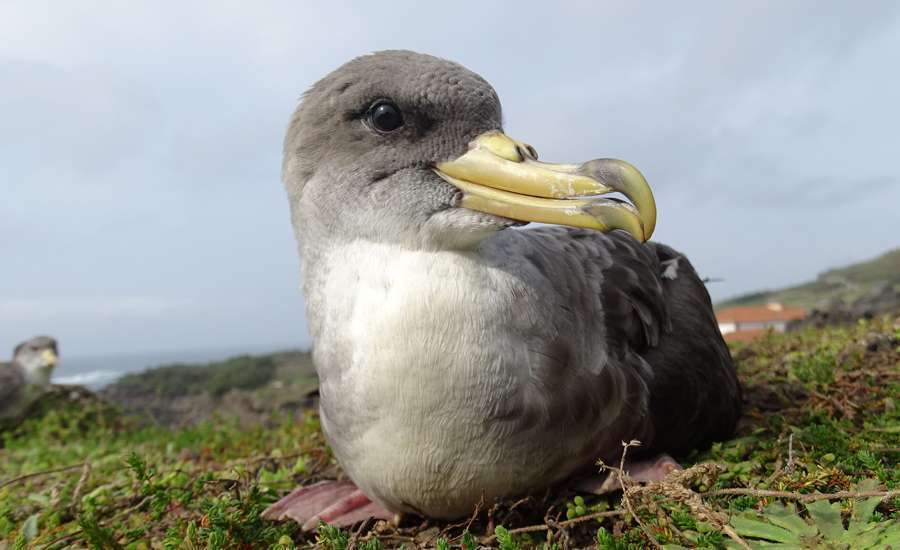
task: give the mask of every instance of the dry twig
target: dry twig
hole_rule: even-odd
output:
[[[372,518],[368,518],[363,521],[360,524],[353,534],[348,542],[347,550],[352,550],[355,548],[357,541],[365,527],[369,524]]]
[[[555,526],[559,528],[564,528],[573,526],[580,523],[599,518],[621,516],[630,513],[624,509],[616,509],[607,511],[593,513],[556,523]],[[508,532],[513,535],[517,534],[546,531],[552,527],[545,523],[544,524],[534,525],[514,529],[510,529]],[[492,535],[483,539],[483,543],[489,543],[496,539],[496,535]]]
[[[643,496],[662,495],[687,506],[692,513],[701,520],[709,521],[741,547],[749,550],[749,546],[728,523],[728,516],[715,511],[705,504],[697,493],[687,487],[693,480],[703,476],[713,479],[717,477],[722,468],[714,463],[701,463],[685,470],[676,470],[669,473],[664,480],[650,483],[642,487],[636,487],[631,490],[631,494]]]
[[[843,416],[848,419],[852,419],[856,416],[856,411],[852,409],[858,409],[857,405],[846,399],[846,406],[836,398],[824,395],[821,393],[814,390],[809,390],[810,394],[820,400],[829,403],[839,411],[840,411]]]
[[[75,487],[71,500],[70,509],[74,510],[77,506],[78,500],[90,474],[91,470],[91,465],[90,461],[85,461],[83,466],[81,475]]]
[[[79,463],[63,467],[45,470],[22,475],[19,476],[0,483],[0,489],[21,481],[32,478],[75,469],[82,467],[85,463]]]
[[[646,526],[634,511],[629,495],[634,493],[630,477],[624,469],[624,463],[628,449],[633,446],[639,446],[640,442],[632,439],[629,443],[622,442],[623,450],[620,460],[619,467],[615,473],[619,476],[619,480],[623,491],[622,499],[629,513],[644,533],[647,538],[653,545],[656,549],[661,549],[661,546]],[[606,469],[612,469],[607,466]]]
[[[481,496],[473,511],[472,515],[465,521],[449,525],[445,527],[440,531],[439,536],[443,536],[447,534],[451,531],[464,525],[464,529],[463,533],[467,532],[479,514],[484,504],[484,492],[482,492]],[[451,542],[455,542],[463,537],[460,535],[451,539]]]
[[[807,494],[782,491],[765,490],[745,488],[728,488],[704,493],[701,496],[708,497],[727,495],[745,495],[763,498],[769,497],[796,500],[802,502],[811,502],[820,500],[851,499],[874,497],[878,497],[891,498],[900,496],[900,490],[876,491],[840,491],[832,493],[815,493]]]

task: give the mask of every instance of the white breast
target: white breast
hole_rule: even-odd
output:
[[[488,496],[508,493],[512,485],[522,485],[524,472],[514,462],[530,463],[527,455],[513,460],[512,455],[523,452],[490,432],[496,427],[485,421],[516,390],[532,356],[517,343],[512,316],[531,319],[529,290],[517,276],[485,265],[471,253],[409,251],[385,244],[361,242],[331,249],[326,259],[327,268],[319,273],[321,293],[311,301],[310,317],[322,387],[323,426],[339,459],[356,483],[367,493],[394,508],[411,509],[438,516],[452,516],[467,512],[485,490]]]

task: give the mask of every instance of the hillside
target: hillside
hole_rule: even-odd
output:
[[[173,426],[192,425],[221,416],[233,416],[246,423],[259,423],[275,413],[294,411],[307,408],[313,404],[310,393],[317,388],[317,380],[309,352],[290,351],[263,355],[246,355],[202,365],[186,364],[167,365],[124,376],[102,390],[99,395],[127,412],[142,416],[157,424]]]
[[[774,301],[789,305],[810,309],[833,303],[847,304],[863,297],[884,285],[891,285],[895,289],[900,290],[900,247],[873,259],[844,267],[829,270],[819,274],[815,280],[804,284],[776,290],[768,290],[741,295],[716,304],[716,309],[745,305],[758,305]]]

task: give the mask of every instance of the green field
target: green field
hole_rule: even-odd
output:
[[[462,548],[595,547],[609,549],[664,547],[739,548],[781,544],[780,548],[900,548],[900,467],[900,403],[899,324],[884,318],[845,327],[769,336],[734,350],[746,394],[746,413],[735,438],[682,461],[689,468],[664,483],[603,497],[578,495],[561,488],[526,499],[482,506],[471,518],[453,524],[407,517],[398,525],[371,522],[349,531],[321,527],[317,533],[301,533],[296,525],[265,522],[258,517],[264,508],[295,485],[342,475],[323,440],[314,412],[273,412],[266,421],[252,426],[222,417],[179,428],[149,425],[91,399],[69,400],[64,396],[13,432],[5,433],[0,451],[0,548],[299,548],[319,546],[326,548]],[[266,391],[280,363],[272,358],[245,359],[270,368],[267,380],[238,375],[246,391]],[[203,379],[203,391],[222,394],[225,375]],[[169,396],[186,390],[162,383],[157,391]],[[155,375],[147,375],[141,383],[150,385]],[[123,381],[124,385],[140,383],[137,377]]]

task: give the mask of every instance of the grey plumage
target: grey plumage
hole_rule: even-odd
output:
[[[447,518],[467,514],[479,499],[536,491],[593,465],[598,457],[610,461],[620,453],[622,440],[641,439],[647,450],[680,453],[730,435],[740,412],[740,393],[731,359],[714,321],[708,295],[686,257],[661,244],[641,244],[629,235],[556,227],[514,231],[515,220],[461,208],[462,192],[431,171],[439,163],[461,156],[475,137],[502,127],[499,99],[488,83],[459,65],[422,54],[393,51],[357,58],[315,84],[294,113],[285,140],[283,172],[302,264],[302,279],[321,390],[321,422],[334,452],[352,479],[371,497],[391,509]],[[403,113],[404,125],[392,133],[374,131],[366,115],[378,100],[392,100]]]
[[[25,379],[22,369],[13,364],[11,364],[0,367],[0,418],[4,418],[11,417],[19,413],[23,403],[25,384]]]

